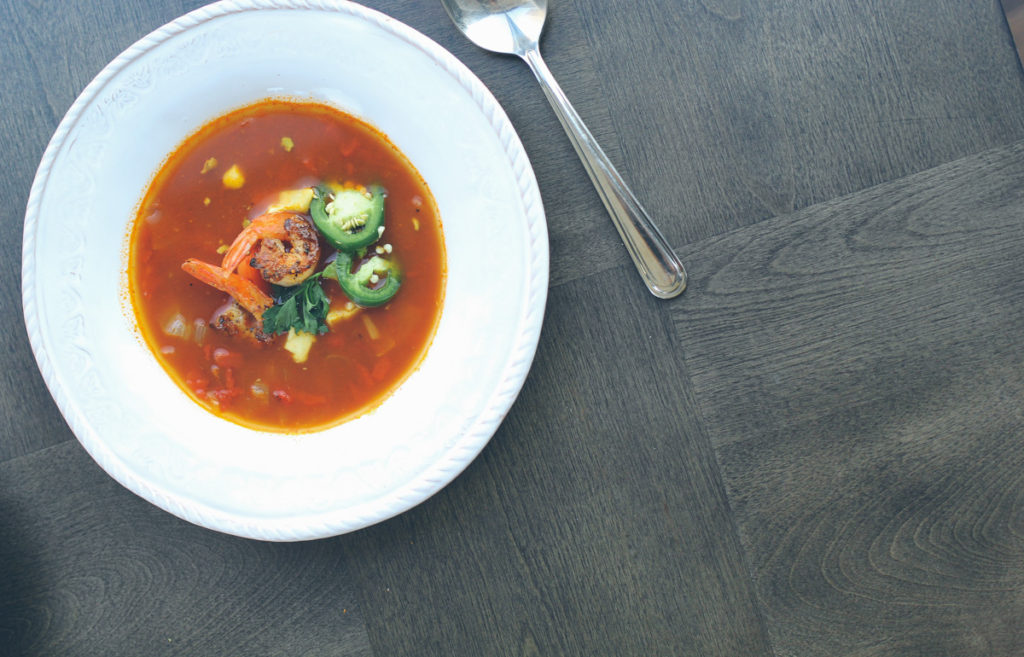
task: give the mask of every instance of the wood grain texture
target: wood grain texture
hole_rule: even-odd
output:
[[[22,657],[153,655],[278,655],[284,657],[368,657],[372,654],[347,566],[336,541],[295,544],[270,544],[230,537],[192,526],[131,495],[100,470],[76,442],[67,442],[0,465],[0,654]]]
[[[673,352],[662,303],[637,291],[626,267],[554,289],[533,373],[508,417],[486,450],[454,483],[420,507],[344,540],[364,603],[377,612],[366,621],[377,654],[412,655],[606,655],[627,656],[770,655],[712,455]]]
[[[621,152],[621,166],[673,245],[692,242],[923,170],[957,158],[1024,138],[1024,79],[997,1],[843,0],[831,2],[760,0],[577,0],[576,4],[601,77],[604,97]]]
[[[698,403],[715,447],[778,655],[1012,655],[1024,649],[1024,376],[1024,144],[1017,143],[703,242],[690,249],[692,282],[686,302],[671,307]]]
[[[546,59],[580,113],[687,262],[693,281],[685,297],[663,304],[644,293],[589,182],[528,69],[515,59],[484,53],[458,34],[437,2],[366,1],[448,47],[480,77],[506,108],[533,162],[547,209],[552,248],[552,292],[536,364],[519,400],[487,449],[451,486],[405,515],[352,535],[297,546],[253,543],[194,528],[135,498],[102,473],[73,440],[37,374],[20,321],[18,286],[0,287],[0,308],[10,311],[0,350],[0,646],[18,655],[254,654],[265,655],[800,655],[1024,655],[1024,488],[1022,484],[1024,287],[1022,280],[1024,145],[986,150],[1024,138],[1024,79],[996,1],[561,0],[553,3],[543,45]],[[83,86],[123,47],[204,0],[0,0],[0,154],[9,165],[0,181],[0,232],[17,244],[29,185],[50,133]],[[18,260],[0,260],[0,277],[17,281]]]

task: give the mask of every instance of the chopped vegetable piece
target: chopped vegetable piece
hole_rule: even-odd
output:
[[[250,394],[255,399],[264,402],[268,401],[270,392],[268,386],[263,380],[258,378],[254,381],[250,387]]]
[[[208,329],[208,325],[207,321],[201,318],[195,318],[193,322],[193,338],[196,344],[202,346],[206,337]]]
[[[285,289],[284,293],[276,304],[262,313],[263,331],[269,334],[281,334],[293,329],[311,334],[322,334],[328,330],[326,319],[330,303],[319,282],[320,274],[314,274],[300,285]]]
[[[334,327],[338,322],[350,319],[362,309],[350,301],[340,308],[332,308],[328,314],[326,320],[329,326]]]
[[[173,315],[164,326],[164,333],[169,336],[188,340],[191,336],[191,327],[187,322],[184,316],[179,312]]]
[[[289,137],[286,136],[281,139],[280,143],[282,147],[286,152],[290,152],[293,148],[294,144],[293,140]]]
[[[372,340],[378,340],[380,337],[380,332],[376,325],[369,316],[363,314],[362,320],[367,332],[368,337]]]
[[[359,266],[356,272],[351,272],[352,258],[348,253],[339,252],[336,260],[325,268],[324,273],[335,277],[345,294],[360,307],[375,307],[383,305],[392,299],[399,289],[401,283],[395,262],[376,255]],[[371,283],[371,279],[375,274],[378,278],[378,284]],[[379,285],[379,279],[386,276],[384,283]]]
[[[217,166],[218,162],[216,158],[211,157],[205,161],[200,173],[204,174],[211,170]]]
[[[283,211],[306,213],[309,211],[310,203],[313,198],[313,188],[298,189],[281,191],[276,202],[271,204],[267,209],[268,213]]]
[[[330,221],[341,230],[351,231],[365,227],[373,210],[373,204],[371,195],[357,190],[349,190],[338,191],[332,200],[326,203],[325,210]]]
[[[286,340],[284,347],[287,351],[291,352],[294,362],[298,363],[302,363],[306,361],[310,350],[316,338],[313,334],[302,331],[296,331],[295,328],[290,328]]]
[[[240,168],[236,164],[226,171],[222,177],[222,182],[224,186],[230,189],[240,189],[245,183],[245,178]]]
[[[349,189],[333,192],[323,184],[314,189],[309,211],[316,226],[332,246],[341,251],[350,253],[376,242],[383,231],[384,223],[384,207],[385,191],[379,187],[370,187],[368,196],[357,190]]]

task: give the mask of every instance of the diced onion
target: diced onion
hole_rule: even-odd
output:
[[[193,338],[196,343],[201,346],[204,343],[208,328],[207,322],[201,318],[196,318],[193,323]]]
[[[259,378],[250,385],[250,392],[253,398],[263,401],[268,400],[270,392],[268,385]]]
[[[380,337],[380,333],[378,328],[369,316],[363,313],[362,318],[368,334],[371,340],[376,340]]]
[[[184,316],[180,313],[175,313],[164,326],[163,330],[166,335],[183,339],[188,340],[191,334],[191,328]]]

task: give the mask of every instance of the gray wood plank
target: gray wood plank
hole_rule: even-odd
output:
[[[603,97],[621,152],[620,165],[672,244],[682,245],[923,170],[954,159],[1024,138],[1024,79],[998,2],[962,2],[958,0],[845,0],[830,2],[759,0],[638,0],[631,2],[577,0],[576,5],[602,80]],[[556,66],[562,51],[553,43],[548,56]]]
[[[0,645],[2,654],[23,656],[218,655],[240,654],[320,657],[370,657],[372,653],[348,567],[337,540],[289,544],[262,543],[218,534],[183,522],[130,494],[98,468],[76,442],[69,442],[0,464]]]
[[[1024,143],[1017,143],[699,243],[689,248],[692,282],[685,301],[670,307],[699,408],[715,448],[775,647],[782,655],[1018,655],[1024,645],[1024,534],[1021,523],[1024,512],[1024,268]]]
[[[623,267],[553,289],[538,356],[522,394],[489,446],[457,480],[426,503],[382,525],[364,530],[344,541],[361,596],[375,614],[366,617],[371,640],[378,654],[409,655],[742,655],[770,655],[711,452],[695,410],[683,367],[675,357],[665,306],[637,287],[632,269]]]

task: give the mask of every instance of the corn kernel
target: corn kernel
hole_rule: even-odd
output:
[[[226,171],[222,177],[222,182],[224,186],[230,189],[240,189],[245,183],[245,179],[243,174],[237,164]]]

